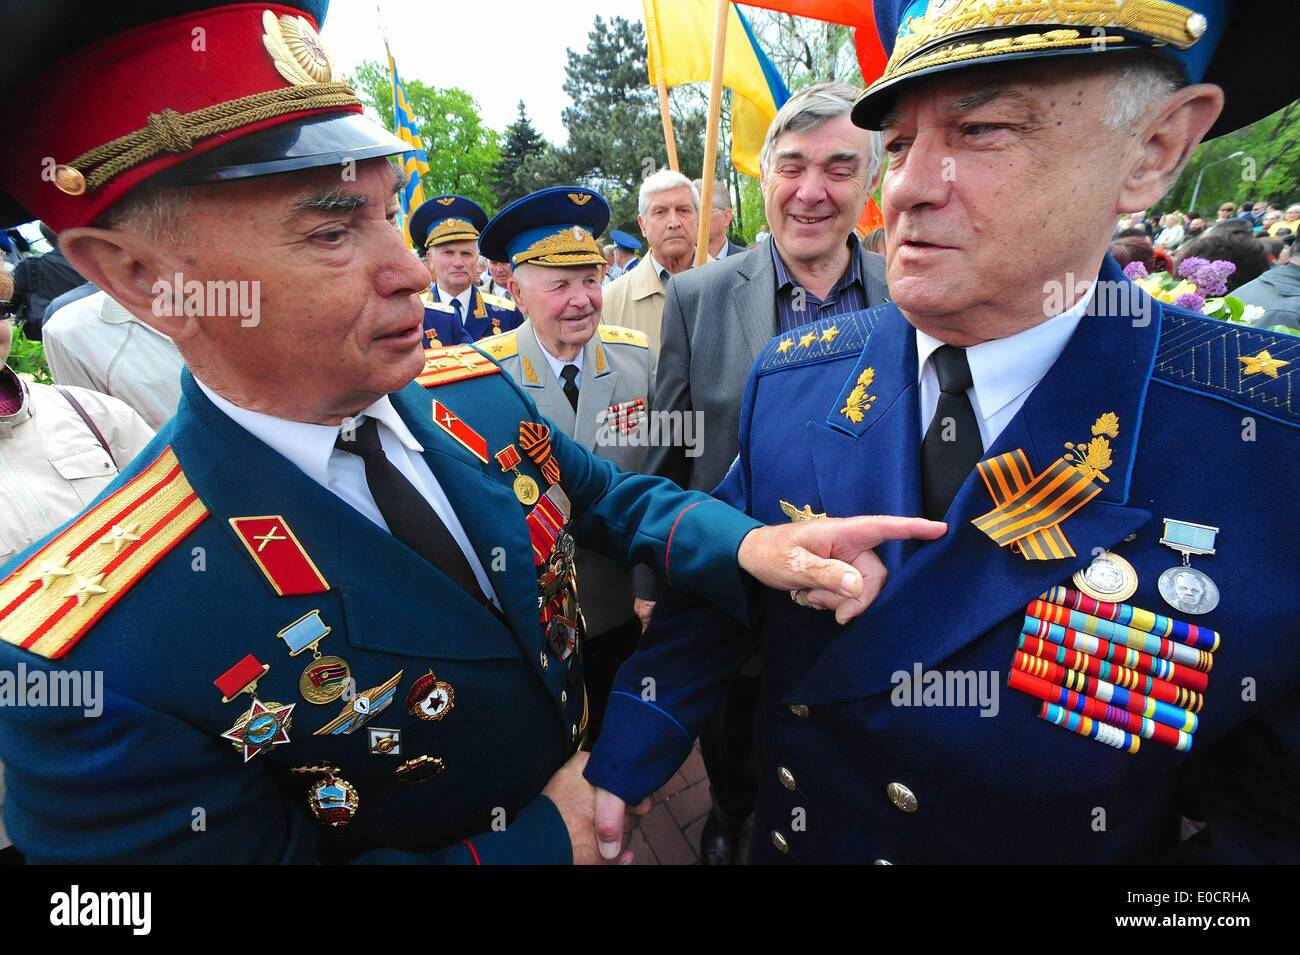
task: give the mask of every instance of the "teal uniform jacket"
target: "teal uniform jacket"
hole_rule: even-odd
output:
[[[84,706],[5,706],[0,713],[0,756],[7,773],[6,826],[19,849],[36,863],[569,862],[570,844],[563,820],[541,788],[576,749],[584,714],[581,663],[566,664],[550,650],[538,621],[539,586],[524,508],[492,454],[518,441],[520,423],[540,420],[533,403],[496,365],[466,346],[481,372],[426,389],[415,383],[391,396],[472,541],[504,609],[495,614],[398,541],[233,422],[206,398],[186,370],[178,413],[89,511],[8,564],[0,582],[0,673],[26,674],[28,684],[63,670],[102,675],[101,713],[87,717]],[[550,429],[577,541],[631,565],[645,560],[665,570],[677,585],[707,593],[730,612],[744,616],[747,577],[735,564],[739,542],[758,523],[701,494],[683,492],[664,480],[621,472]],[[389,705],[351,734],[313,736],[349,705],[308,703],[298,685],[312,654],[291,657],[277,632],[314,611],[331,630],[318,649],[347,661],[359,696],[402,672]],[[252,704],[247,693],[226,704],[213,682],[249,653],[271,668],[255,690],[259,701],[294,705],[288,743],[269,747],[245,762],[233,743],[221,737]],[[332,829],[314,820],[306,794],[321,776],[292,769],[328,765],[354,788],[359,803],[350,824]],[[272,529],[291,530],[297,542],[273,541],[283,597],[236,533],[230,518],[273,515]],[[431,670],[455,695],[438,720],[420,719],[407,706],[411,686]],[[487,464],[432,421],[433,401],[463,418],[486,445]],[[395,768],[422,755],[443,760],[442,774],[414,785],[397,779]],[[399,729],[400,753],[372,754],[368,730]],[[51,559],[75,572],[40,580]],[[111,561],[117,562],[96,585],[82,582]],[[519,469],[548,487],[527,457]]]
[[[524,322],[524,316],[512,301],[482,292],[477,286],[472,286],[469,315],[463,322],[465,340],[472,341],[506,332],[516,328]],[[441,293],[436,283],[430,287],[429,297],[435,302],[442,302]],[[443,345],[459,343],[460,335],[442,341]],[[426,331],[430,328],[429,309],[426,308]]]
[[[655,790],[687,757],[696,730],[725,693],[727,677],[759,647],[764,657],[758,731],[761,765],[751,859],[762,862],[1097,863],[1167,860],[1255,861],[1300,859],[1300,581],[1295,560],[1300,501],[1277,480],[1300,466],[1300,340],[1159,305],[1132,286],[1108,257],[1093,309],[984,458],[1020,449],[1037,475],[1077,444],[1091,445],[1099,417],[1116,414],[1100,494],[1059,525],[1077,556],[1032,561],[996,544],[971,522],[994,506],[983,480],[973,471],[950,504],[947,535],[933,543],[888,542],[877,550],[890,574],[877,601],[847,627],[776,592],[756,601],[752,632],[681,594],[660,602],[640,649],[621,669],[586,776],[632,802]],[[774,339],[755,364],[742,405],[739,458],[715,494],[762,521],[786,520],[782,503],[834,517],[921,512],[919,391],[914,331],[894,304],[822,321]],[[1137,571],[1137,591],[1126,603],[1220,632],[1189,752],[1143,739],[1136,754],[1115,749],[1039,718],[1041,701],[1006,685],[1030,602],[1087,566],[1097,550],[1116,552]],[[1219,587],[1220,603],[1211,612],[1192,617],[1165,604],[1156,583],[1182,556],[1161,543],[1164,517],[1218,527],[1215,555],[1189,558]],[[1193,839],[1180,841],[1181,818],[1207,823]],[[645,677],[654,677],[655,699],[643,698]]]

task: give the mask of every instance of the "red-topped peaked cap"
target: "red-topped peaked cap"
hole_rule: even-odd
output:
[[[191,1],[90,5],[51,0],[26,5],[4,0],[4,19],[17,35],[0,84],[0,125],[8,139],[0,157],[0,225],[39,217],[57,231],[94,222],[132,189],[145,183],[173,185],[223,181],[356,161],[403,152],[407,145],[361,115],[363,105],[335,68],[316,34],[328,2],[220,5]]]

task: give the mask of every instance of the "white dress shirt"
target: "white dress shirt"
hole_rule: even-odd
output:
[[[981,343],[965,349],[973,384],[968,392],[979,426],[984,449],[990,448],[1061,354],[1084,314],[1095,291],[1095,280],[1077,303],[1068,310],[1044,322],[1011,336]],[[920,397],[920,430],[923,439],[937,408],[939,384],[930,356],[944,343],[917,329],[916,335]]]
[[[440,302],[450,305],[453,298],[460,303],[460,316],[463,325],[467,323],[471,305],[473,284],[471,284],[458,295],[454,295],[439,285],[437,286]]]
[[[339,450],[334,445],[342,427],[336,425],[322,425],[279,418],[239,407],[216,393],[196,378],[196,383],[212,402],[237,424],[282,455],[318,484],[333,493],[381,528],[389,530],[366,482],[364,462],[358,455]],[[484,594],[500,609],[500,605],[486,573],[445,493],[422,456],[423,448],[397,413],[388,396],[384,396],[356,416],[356,425],[365,417],[375,418],[380,442],[387,458],[422,495],[440,517],[463,552]]]
[[[581,389],[584,353],[585,349],[579,351],[575,359],[566,362],[552,355],[539,338],[538,343],[557,380],[563,385],[564,381],[561,372],[564,367],[571,364],[577,367],[578,372],[575,378],[575,386]]]

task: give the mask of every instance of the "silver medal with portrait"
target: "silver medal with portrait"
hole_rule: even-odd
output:
[[[1158,589],[1164,600],[1172,607],[1181,612],[1191,614],[1205,614],[1215,609],[1219,602],[1219,590],[1213,580],[1207,575],[1199,570],[1189,566],[1174,566],[1162,573],[1158,582]]]
[[[1073,575],[1073,582],[1078,590],[1099,601],[1111,603],[1118,603],[1128,600],[1136,592],[1138,585],[1137,573],[1128,561],[1114,553],[1103,551],[1096,556],[1090,564]]]

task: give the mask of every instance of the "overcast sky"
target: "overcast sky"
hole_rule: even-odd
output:
[[[363,60],[385,61],[381,20],[403,81],[416,79],[435,87],[459,86],[475,97],[485,123],[500,132],[515,118],[517,102],[522,98],[536,127],[552,142],[562,143],[566,137],[560,114],[568,101],[563,89],[566,48],[586,49],[588,33],[597,14],[607,19],[616,15],[640,22],[643,17],[641,0],[478,0],[469,3],[446,0],[333,0],[321,36],[337,68],[348,74]]]

